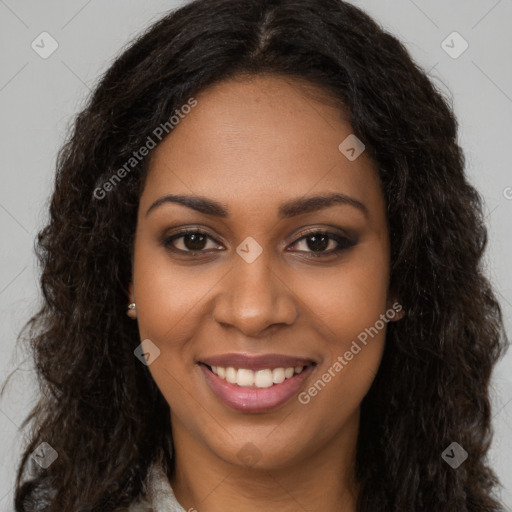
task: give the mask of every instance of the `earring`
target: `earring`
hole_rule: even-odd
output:
[[[127,313],[126,311],[127,316],[131,318],[131,319],[135,319],[137,318],[135,308],[136,308],[136,304],[134,303],[129,303],[127,309]]]

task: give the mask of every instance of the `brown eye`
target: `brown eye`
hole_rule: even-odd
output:
[[[335,254],[356,245],[357,240],[353,240],[333,232],[321,231],[314,231],[302,237],[293,244],[293,247],[304,241],[304,244],[308,250],[298,252],[305,252],[310,254],[315,257],[327,256]],[[327,250],[330,246],[331,250]]]
[[[310,235],[305,238],[308,248],[315,252],[321,251],[325,251],[329,246],[329,242],[333,240],[327,235],[323,234],[313,234],[315,235]]]
[[[206,242],[207,237],[201,234],[195,233],[190,233],[192,234],[187,234],[183,236],[183,243],[187,249],[194,251],[204,249]]]
[[[212,240],[215,242],[206,232],[198,230],[187,230],[165,238],[161,243],[168,249],[177,252],[205,252],[208,240]],[[183,247],[176,247],[176,242],[180,240],[181,239],[183,240],[179,244]]]
[[[297,251],[309,254],[314,257],[330,256],[356,245],[357,241],[333,232],[323,231],[313,231],[298,239],[292,246],[293,247],[303,243],[307,249]],[[200,230],[192,230],[188,229],[167,237],[162,240],[162,245],[169,250],[178,253],[195,253],[206,252],[212,249],[218,249],[218,242],[211,237],[208,233]],[[211,247],[207,247],[209,241],[215,242]]]

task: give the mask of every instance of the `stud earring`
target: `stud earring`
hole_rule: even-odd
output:
[[[136,308],[136,304],[134,303],[129,303],[127,309],[127,313],[126,311],[127,316],[131,318],[131,319],[135,319],[137,318],[135,308]]]

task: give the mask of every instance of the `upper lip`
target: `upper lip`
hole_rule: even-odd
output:
[[[302,366],[306,366],[310,364],[317,364],[311,358],[291,356],[280,354],[249,355],[238,353],[230,353],[228,354],[216,355],[204,358],[198,361],[209,366],[220,366],[225,368],[229,367],[255,370],[266,369],[284,368]]]

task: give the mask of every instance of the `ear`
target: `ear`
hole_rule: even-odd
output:
[[[405,316],[405,310],[399,299],[393,294],[388,297],[386,305],[387,306],[386,315],[389,320],[393,322],[400,320]]]

